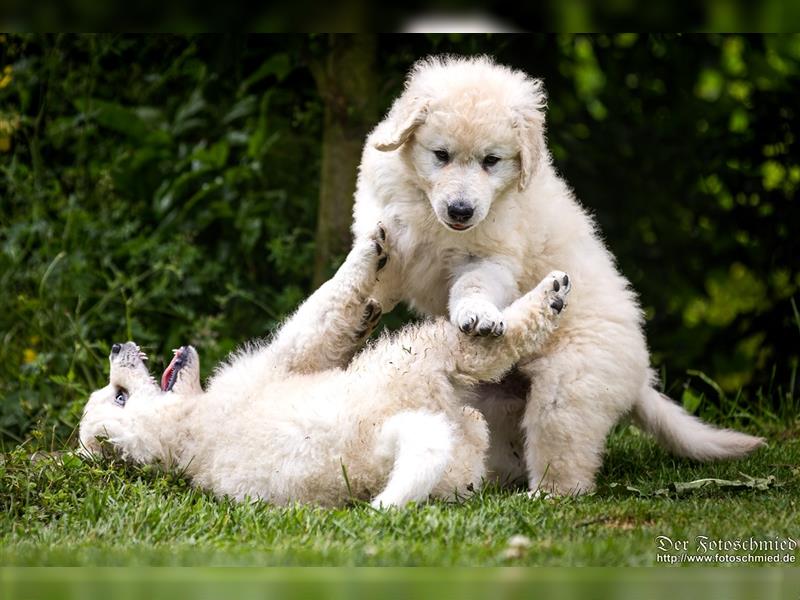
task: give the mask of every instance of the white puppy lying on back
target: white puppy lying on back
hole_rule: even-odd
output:
[[[502,336],[507,326],[502,310],[553,269],[566,269],[575,284],[570,309],[552,342],[523,359],[518,368],[527,383],[484,387],[479,405],[492,427],[492,471],[499,477],[519,475],[518,428],[521,419],[525,438],[524,460],[530,486],[561,494],[592,490],[609,431],[623,415],[632,412],[637,423],[675,453],[701,460],[740,457],[762,444],[762,439],[705,425],[655,390],[638,302],[599,236],[595,223],[553,168],[544,137],[545,95],[540,81],[482,58],[433,58],[417,62],[408,78],[405,90],[369,137],[364,150],[354,208],[354,233],[362,233],[378,220],[391,224],[397,258],[389,267],[376,294],[387,311],[402,299],[420,312],[431,315],[448,315],[453,323],[469,334]]]
[[[80,439],[84,453],[110,452],[130,461],[178,467],[197,485],[222,496],[259,499],[280,505],[296,501],[338,506],[352,498],[373,499],[374,506],[394,506],[434,497],[451,498],[467,495],[482,483],[488,439],[486,424],[479,412],[462,404],[466,389],[480,380],[498,380],[519,358],[540,348],[555,327],[570,286],[564,273],[551,273],[539,286],[503,311],[507,332],[502,339],[469,338],[443,319],[407,328],[393,337],[384,337],[346,364],[380,318],[380,306],[370,298],[378,272],[387,262],[382,228],[358,242],[336,275],[305,302],[268,345],[248,347],[219,368],[203,393],[199,380],[199,357],[191,346],[179,349],[158,386],[149,374],[138,346],[131,342],[112,346],[110,384],[91,395],[80,423]]]

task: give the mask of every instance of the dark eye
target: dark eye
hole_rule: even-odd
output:
[[[128,398],[128,392],[124,389],[120,388],[117,392],[115,399],[115,404],[121,407],[124,407]]]
[[[494,155],[487,155],[483,160],[483,167],[490,167],[496,165],[500,160],[500,158]]]
[[[449,153],[445,150],[435,150],[434,153],[437,159],[442,162],[444,163],[448,163],[450,159],[450,157]]]

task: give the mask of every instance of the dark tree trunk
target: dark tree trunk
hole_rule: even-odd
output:
[[[311,66],[324,107],[324,127],[322,145],[321,179],[316,237],[316,250],[313,279],[315,289],[329,278],[334,268],[348,252],[351,244],[350,226],[357,171],[365,136],[374,125],[377,117],[375,60],[377,43],[374,35],[355,35],[332,34],[326,38],[324,55],[312,60]]]

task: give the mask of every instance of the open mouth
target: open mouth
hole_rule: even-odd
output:
[[[447,223],[447,226],[454,230],[459,231],[464,231],[472,227],[472,224]]]
[[[166,392],[171,391],[177,380],[178,373],[188,363],[188,354],[184,345],[178,349],[173,350],[174,356],[162,375],[161,382],[161,389]]]

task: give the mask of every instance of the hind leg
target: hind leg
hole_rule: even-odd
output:
[[[625,361],[621,352],[606,340],[616,339],[611,329],[593,338],[589,332],[563,331],[564,344],[551,348],[547,355],[520,366],[520,370],[530,376],[531,385],[523,421],[525,440],[525,456],[530,489],[561,495],[586,493],[594,489],[596,474],[602,463],[606,439],[610,431],[631,405],[642,384],[636,365]],[[575,339],[583,339],[585,343],[578,343]]]
[[[442,413],[431,413],[419,411],[411,411],[397,414],[386,421],[381,431],[378,452],[391,462],[392,467],[385,489],[373,499],[372,504],[376,508],[399,507],[411,502],[420,502],[426,500],[445,473],[447,466],[452,462],[454,445],[454,426]]]
[[[448,413],[454,424],[454,433],[453,456],[442,477],[431,493],[436,498],[459,501],[470,495],[481,487],[486,476],[486,465],[489,446],[489,429],[483,414],[478,410],[469,406],[460,406]],[[451,399],[454,404],[460,402],[460,395]]]
[[[375,361],[382,362],[387,373],[405,374],[414,373],[413,382],[425,381],[429,383],[444,375],[450,385],[456,384],[461,387],[471,387],[481,382],[498,381],[524,356],[535,354],[547,341],[557,326],[560,313],[566,305],[566,298],[570,290],[569,278],[564,272],[554,271],[536,287],[503,311],[503,317],[506,328],[505,334],[498,337],[477,337],[464,334],[447,321],[439,320],[402,330],[395,336],[378,344],[368,352],[360,354],[350,365],[351,370],[373,370]],[[402,385],[396,379],[392,385]]]
[[[407,411],[393,416],[384,424],[378,444],[378,452],[391,462],[392,468],[385,489],[371,502],[375,508],[399,507],[411,502],[421,502],[432,496],[439,498],[458,500],[472,493],[481,485],[485,472],[485,457],[489,442],[487,425],[481,413],[473,408],[465,406],[450,412]]]
[[[503,311],[506,333],[498,337],[477,337],[466,335],[444,319],[437,320],[401,330],[397,335],[380,341],[367,352],[362,353],[350,363],[348,370],[353,372],[362,371],[374,372],[376,363],[382,364],[381,370],[391,377],[395,392],[400,386],[408,385],[411,394],[420,394],[420,385],[431,386],[442,377],[448,386],[470,387],[484,381],[499,381],[522,357],[533,354],[542,347],[557,326],[560,313],[566,305],[566,297],[570,290],[569,278],[564,272],[554,271],[535,288]]]
[[[594,489],[596,474],[601,465],[607,436],[617,420],[616,414],[610,418],[602,413],[586,414],[584,407],[560,408],[554,406],[559,400],[541,389],[550,382],[540,380],[531,391],[532,397],[540,394],[536,399],[528,402],[523,420],[525,431],[525,461],[527,466],[529,487],[534,492],[542,491],[551,494],[562,495],[587,493]]]
[[[344,366],[374,329],[380,319],[382,311],[380,303],[369,297],[377,281],[378,274],[388,261],[386,231],[379,225],[371,235],[357,241],[344,263],[333,278],[324,284],[302,304],[295,314],[282,326],[269,349],[270,361],[277,367],[296,372],[311,372]]]

